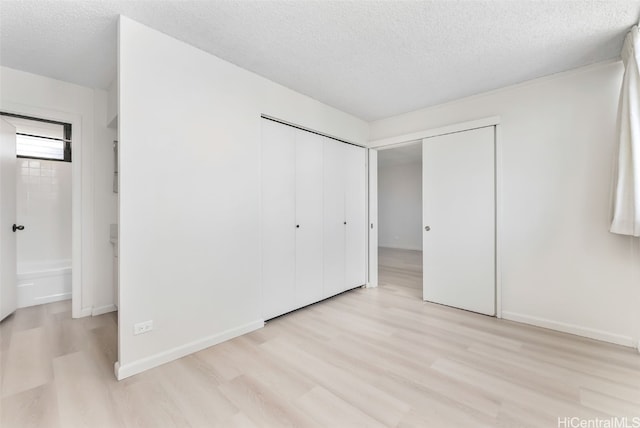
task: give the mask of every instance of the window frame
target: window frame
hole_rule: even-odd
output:
[[[63,159],[59,159],[33,156],[26,156],[17,154],[17,158],[26,159],[40,160],[64,162],[72,163],[72,125],[69,123],[45,119],[0,111],[0,117],[5,116],[34,121],[49,123],[63,126],[63,139],[34,135],[30,134],[16,133],[16,135],[26,136],[45,139],[49,140],[60,141],[64,142],[63,155]]]

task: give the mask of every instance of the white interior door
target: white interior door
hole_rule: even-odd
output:
[[[319,301],[323,298],[323,254],[322,250],[323,232],[323,147],[324,137],[296,129],[295,160],[296,176],[295,184],[296,216],[296,249],[295,266],[296,308]]]
[[[345,231],[345,286],[347,290],[366,284],[367,229],[366,188],[366,149],[348,144],[342,144],[344,153],[345,171],[345,220],[346,224]]]
[[[425,229],[423,233],[423,296],[424,300],[495,316],[495,292],[496,286],[495,263],[495,149],[494,126],[423,139],[423,220]]]
[[[324,261],[323,276],[323,285],[324,297],[332,296],[345,291],[345,167],[345,153],[344,148],[345,144],[325,137],[324,141],[323,190],[323,222],[324,230],[323,257]]]
[[[16,213],[16,132],[14,127],[0,118],[0,321],[16,310],[17,306],[16,261],[16,234],[12,228],[17,222]]]
[[[262,236],[262,276],[263,315],[266,320],[289,311],[295,306],[295,242],[296,238],[295,225],[295,129],[269,120],[262,120],[262,222],[261,226]]]

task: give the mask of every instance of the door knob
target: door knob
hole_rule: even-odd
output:
[[[300,227],[299,223],[297,226],[296,224],[296,228],[300,228]]]
[[[425,231],[427,231],[427,232],[431,230],[430,227],[431,226],[425,226]]]
[[[24,230],[24,226],[23,225],[19,225],[13,224],[12,228],[13,232],[16,232],[16,230]]]

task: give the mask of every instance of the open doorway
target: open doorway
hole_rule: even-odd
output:
[[[420,141],[408,144],[378,151],[377,177],[378,201],[378,285],[401,295],[422,300],[423,269],[422,242],[422,146]]]
[[[378,145],[369,151],[370,175],[369,188],[370,234],[369,238],[370,286],[385,286],[393,292],[422,298],[422,300],[493,316],[500,316],[500,263],[498,247],[500,194],[498,130],[492,117],[485,126],[462,124],[447,128],[446,132],[424,131],[425,136],[420,143],[414,143],[415,133],[409,143],[384,141],[390,146]],[[375,234],[375,223],[379,227]]]
[[[11,205],[15,215],[13,230],[15,235],[14,254],[10,257],[15,260],[15,281],[6,281],[16,287],[13,305],[20,308],[71,299],[72,291],[72,169],[71,124],[2,112],[2,118],[12,126],[14,131],[14,160],[6,159],[5,168],[11,163],[14,177],[10,177],[14,187],[11,192],[14,196],[11,201],[3,199],[3,204]]]

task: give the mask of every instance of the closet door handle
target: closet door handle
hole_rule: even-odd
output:
[[[344,221],[344,225],[347,225],[347,223],[348,222]]]
[[[296,228],[300,228],[300,227],[299,223],[297,226],[296,224]]]
[[[427,231],[427,232],[431,230],[430,226],[425,226],[425,231]]]
[[[19,225],[13,224],[12,228],[13,232],[16,232],[16,230],[20,230],[20,231],[24,230],[24,226],[23,225]]]

